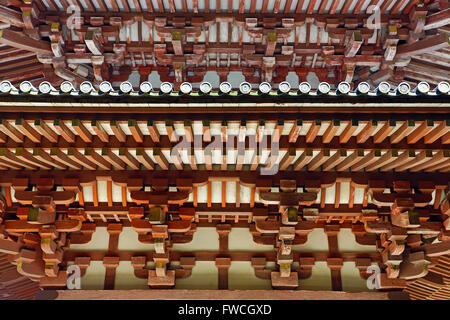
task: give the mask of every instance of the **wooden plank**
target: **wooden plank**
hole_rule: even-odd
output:
[[[43,136],[51,142],[53,143],[57,143],[58,141],[58,135],[47,125],[45,121],[41,119],[38,119],[34,121],[34,126],[36,130],[37,131]]]
[[[126,141],[126,135],[115,120],[111,120],[110,122],[110,126],[114,134],[114,135],[118,140],[118,141],[122,143]]]
[[[129,120],[128,121],[128,127],[131,132],[134,139],[137,143],[142,143],[143,141],[143,135],[137,124],[135,120],[131,119]]]
[[[102,142],[108,143],[109,141],[109,136],[99,121],[95,120],[94,119],[91,123],[91,125],[96,134]]]
[[[54,126],[63,139],[70,143],[74,143],[75,141],[75,135],[65,124],[63,120],[56,119],[55,121],[54,119]]]
[[[328,149],[323,149],[312,159],[308,165],[308,169],[309,171],[313,171],[320,167],[323,163],[329,159],[330,155],[330,150]]]
[[[16,119],[15,124],[16,128],[17,128],[29,139],[33,142],[36,143],[40,143],[41,141],[41,135],[34,129],[33,129],[27,121],[21,118],[20,119]]]
[[[374,131],[377,127],[377,121],[375,120],[370,120],[366,125],[356,137],[356,142],[359,143],[365,143],[370,137]]]
[[[390,137],[390,143],[393,144],[399,143],[402,139],[406,137],[411,131],[415,129],[415,122],[412,120],[408,120],[403,122],[402,126],[397,129]]]
[[[1,119],[0,120],[0,130],[15,142],[18,143],[23,143],[24,141],[24,135],[11,125],[7,120]],[[5,138],[2,139],[5,140]]]

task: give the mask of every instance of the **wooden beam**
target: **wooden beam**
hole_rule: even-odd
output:
[[[407,136],[407,143],[409,144],[413,144],[420,140],[423,137],[430,131],[433,129],[434,124],[432,120],[424,120],[420,126]]]
[[[360,149],[354,151],[351,155],[347,157],[340,163],[336,166],[336,171],[344,171],[361,161],[364,157],[364,150]]]
[[[96,134],[102,142],[108,143],[109,141],[109,136],[107,132],[104,129],[102,125],[99,121],[95,120],[94,119],[91,123],[91,127],[92,127]]]
[[[377,149],[376,150],[372,150],[369,154],[365,155],[364,158],[351,167],[351,171],[358,171],[362,170],[368,166],[369,166],[377,161],[381,158],[381,151]]]
[[[13,31],[9,29],[0,29],[0,43],[8,45],[12,47],[33,52],[38,54],[49,55],[53,55],[53,52],[51,48],[50,42],[43,40],[36,40],[29,37],[21,32]]]
[[[135,170],[139,170],[140,168],[140,164],[130,153],[126,148],[123,147],[119,149],[119,156],[122,161],[128,165],[131,169]]]
[[[397,50],[396,57],[410,56],[414,56],[420,54],[430,52],[449,47],[449,35],[442,33],[434,36],[429,37],[422,40],[419,40],[410,44],[398,45]]]
[[[56,119],[55,121],[54,119],[54,127],[63,138],[65,140],[70,143],[74,143],[75,141],[75,135],[65,124],[63,120]]]
[[[137,143],[142,143],[143,141],[143,135],[137,124],[135,120],[130,119],[129,121],[128,119],[128,127],[130,130],[134,139]]]
[[[344,144],[342,143],[347,143],[350,138],[351,138],[353,134],[357,129],[359,125],[358,122],[358,120],[353,120],[353,119],[349,121],[346,127],[343,131],[339,136],[339,143]]]
[[[148,130],[151,137],[153,141],[153,142],[158,143],[160,142],[160,135],[159,131],[156,126],[153,122],[152,120],[148,120],[147,125]]]
[[[450,120],[448,119],[443,121],[438,125],[438,126],[425,135],[424,140],[425,144],[430,144],[434,142],[438,139],[446,134],[448,135],[450,132]],[[445,143],[449,143],[447,142],[442,142]]]
[[[16,119],[15,124],[16,127],[29,139],[33,142],[36,143],[40,143],[41,141],[41,135],[34,129],[30,126],[27,121],[21,118],[20,119]]]
[[[114,134],[114,135],[118,140],[118,141],[122,143],[126,141],[126,135],[123,131],[120,126],[115,120],[111,120],[110,122],[110,126]]]
[[[389,121],[385,121],[385,123],[381,129],[375,134],[373,139],[374,143],[382,143],[395,128],[396,126],[396,122],[393,120],[387,120]]]
[[[322,167],[322,171],[329,171],[335,167],[344,160],[347,156],[347,151],[344,149],[338,149],[335,154],[328,159],[328,160],[323,163]]]
[[[38,160],[52,166],[56,168],[56,169],[65,170],[67,169],[67,166],[51,157],[44,149],[40,148],[33,148],[33,156]]]
[[[136,157],[141,164],[148,170],[154,170],[154,163],[153,161],[143,148],[137,148],[136,151]]]
[[[296,171],[298,171],[302,169],[305,165],[309,163],[313,156],[313,154],[312,149],[305,149],[305,150],[299,157],[295,162],[293,165],[293,169]]]
[[[377,121],[375,120],[370,120],[366,125],[356,137],[356,142],[359,143],[365,143],[371,136],[374,131],[377,127]]]
[[[329,159],[330,155],[330,150],[328,149],[323,149],[312,159],[308,165],[308,169],[309,171],[313,171],[320,167],[323,163]]]
[[[107,161],[115,168],[120,170],[124,170],[126,169],[126,165],[124,161],[119,158],[115,153],[114,154],[110,148],[103,147],[102,150],[101,154],[105,159]]]
[[[292,162],[295,159],[296,155],[296,149],[294,148],[289,148],[289,149],[281,160],[279,164],[279,169],[282,170],[286,170],[286,169]]]
[[[49,127],[44,120],[40,119],[38,119],[34,121],[34,126],[36,130],[37,131],[43,136],[51,142],[53,143],[57,143],[58,141],[58,136],[54,130]]]
[[[320,129],[321,125],[321,121],[319,120],[314,120],[307,134],[306,135],[306,143],[312,143],[315,139]]]
[[[323,144],[324,143],[330,143],[330,142],[334,137],[336,133],[340,126],[340,121],[338,120],[332,120],[326,131],[324,133],[322,137]]]
[[[164,155],[161,150],[162,149],[156,148],[154,148],[153,151],[153,156],[155,160],[158,164],[163,170],[168,170],[169,168],[169,163]]]
[[[72,122],[72,126],[74,129],[84,142],[88,143],[92,143],[92,135],[87,129],[82,122],[78,119],[73,119]]]
[[[67,155],[60,150],[59,148],[53,147],[50,151],[50,156],[56,160],[73,169],[77,170],[81,170],[82,166],[68,157],[68,155]]]
[[[33,154],[23,148],[17,148],[15,152],[15,156],[20,160],[28,163],[34,166],[40,167],[41,168],[45,170],[49,170],[53,169],[53,166],[41,161],[40,161],[33,156]]]
[[[390,140],[391,144],[395,144],[400,142],[403,138],[407,136],[411,131],[415,129],[415,122],[412,120],[408,120],[403,122],[402,126],[397,129],[390,137]]]
[[[70,147],[67,151],[67,156],[73,161],[90,170],[96,170],[97,166],[92,162],[87,159],[84,155],[80,153],[77,149]]]
[[[392,150],[388,151],[376,161],[364,169],[367,171],[373,171],[385,166],[392,162],[397,160],[398,158],[398,151],[396,150]]]
[[[92,148],[85,148],[84,153],[85,157],[91,162],[100,167],[101,169],[106,170],[111,170],[112,165],[102,156],[98,153]]]
[[[21,133],[15,128],[6,120],[2,119],[0,119],[0,130],[15,142],[18,143],[23,143],[24,141],[24,135]]]

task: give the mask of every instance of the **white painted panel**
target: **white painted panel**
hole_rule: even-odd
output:
[[[271,281],[268,279],[262,279],[255,276],[255,272],[252,266],[250,261],[232,261],[229,269],[228,270],[228,290],[271,290]]]
[[[376,252],[376,246],[374,245],[362,245],[356,242],[355,236],[350,228],[341,228],[338,234],[338,247],[340,252],[363,252],[367,253],[372,252]]]
[[[154,251],[154,244],[144,244],[138,240],[138,233],[131,227],[123,227],[122,231],[119,236],[118,249],[120,251],[143,251],[141,252],[150,251]]]
[[[85,275],[81,279],[81,290],[104,290],[104,284],[106,269],[103,264],[103,261],[92,261],[86,271]],[[68,262],[68,265],[73,265],[73,262]]]
[[[370,290],[367,286],[367,281],[361,277],[358,269],[354,261],[349,261],[343,263],[341,270],[341,275],[343,291],[348,292],[357,292],[374,291],[377,289]],[[377,265],[376,263],[372,263],[372,265]]]
[[[200,203],[207,203],[207,185],[205,185],[197,188],[197,202]]]
[[[305,244],[299,245],[293,245],[292,248],[293,251],[304,252],[328,252],[328,238],[325,233],[323,228],[316,228],[308,234],[308,239]]]
[[[222,201],[222,182],[220,181],[212,181],[211,184],[211,202],[214,203],[221,203]]]
[[[265,252],[269,252],[274,250],[274,245],[264,245],[258,244],[253,241],[253,237],[248,228],[232,228],[229,237],[229,251],[246,251],[253,252],[251,251]]]
[[[182,244],[173,243],[173,251],[219,251],[219,241],[218,234],[215,227],[199,227],[194,234],[193,239],[190,243]]]
[[[132,265],[131,266],[131,261],[119,261],[119,265],[116,269],[114,288],[116,290],[122,290],[139,289],[143,290],[148,288],[148,278],[137,278],[134,274],[134,269]]]
[[[71,244],[69,249],[67,250],[72,251],[106,251],[108,250],[109,242],[109,234],[106,227],[97,227],[95,232],[93,234],[91,239],[92,240],[85,244]]]
[[[331,285],[331,272],[327,265],[327,262],[316,262],[312,270],[312,274],[310,278],[304,279],[299,279],[299,285],[298,290],[332,290]]]
[[[218,270],[216,266],[214,261],[196,261],[195,266],[193,267],[191,276],[184,278],[176,279],[175,284],[175,289],[205,289],[214,290],[218,289]]]

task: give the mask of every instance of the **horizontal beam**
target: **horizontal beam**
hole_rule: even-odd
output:
[[[394,293],[386,292],[360,292],[356,293],[344,292],[322,291],[294,290],[189,290],[160,290],[154,289],[152,290],[50,290],[38,291],[36,295],[36,300],[114,300],[118,299],[123,300],[183,300],[187,299],[192,300],[289,300],[385,300],[398,299]],[[405,300],[408,295],[403,295]]]
[[[311,181],[318,180],[322,184],[334,184],[336,180],[343,181],[352,181],[360,185],[368,185],[369,180],[381,180],[385,181],[386,185],[393,185],[393,181],[409,181],[412,187],[418,187],[421,181],[432,181],[437,186],[449,187],[450,173],[430,173],[418,172],[413,174],[406,172],[392,172],[390,173],[372,172],[297,172],[287,171],[279,172],[274,175],[261,175],[257,172],[241,171],[242,172],[222,171],[215,171],[211,172],[205,171],[153,171],[145,170],[137,172],[132,170],[128,171],[109,171],[105,170],[89,171],[81,170],[83,171],[72,170],[68,171],[54,170],[49,171],[22,171],[18,172],[12,171],[2,171],[0,177],[0,186],[11,186],[11,182],[13,178],[19,177],[28,179],[30,185],[36,185],[40,177],[53,177],[55,185],[63,185],[63,178],[78,178],[81,184],[89,184],[98,180],[112,180],[117,183],[121,183],[125,184],[129,178],[142,178],[144,185],[151,185],[154,178],[167,178],[169,185],[176,185],[177,178],[189,178],[193,179],[193,183],[205,183],[212,177],[219,179],[239,178],[243,183],[252,184],[256,183],[257,179],[270,179],[273,186],[280,186],[280,180],[296,180],[298,187],[305,186],[305,181]]]

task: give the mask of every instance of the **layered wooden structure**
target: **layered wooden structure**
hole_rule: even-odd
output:
[[[150,0],[94,0],[78,1],[56,0],[1,0],[0,5],[0,62],[1,78],[17,83],[28,79],[36,85],[46,79],[56,85],[65,80],[78,84],[87,80],[99,85],[103,81],[118,82],[127,80],[132,73],[143,82],[150,76],[173,83],[177,89],[183,81],[201,83],[208,73],[222,82],[234,73],[251,83],[266,81],[275,85],[291,77],[297,77],[301,83],[311,76],[335,84],[344,80],[355,85],[364,80],[375,86],[384,80],[394,85],[406,80],[413,86],[422,80],[434,85],[449,78],[449,56],[448,25],[450,14],[447,1],[417,0],[276,0],[272,1],[240,0],[231,1],[223,0],[174,1]]]
[[[214,261],[218,269],[219,289],[228,289],[228,269],[232,261],[250,261],[257,277],[270,280],[274,289],[295,289],[302,280],[308,278],[315,263],[325,261],[331,270],[332,290],[342,290],[341,269],[344,262],[354,261],[364,279],[369,278],[368,267],[376,263],[382,270],[377,279],[380,289],[409,291],[412,298],[421,298],[420,281],[445,282],[445,274],[436,271],[450,252],[449,229],[449,139],[450,131],[448,94],[438,92],[377,95],[373,92],[339,94],[333,90],[325,94],[313,91],[308,94],[229,95],[203,96],[174,92],[165,96],[134,93],[100,94],[96,92],[68,94],[18,91],[11,86],[2,96],[0,156],[3,202],[0,249],[17,268],[17,280],[23,275],[45,289],[66,288],[68,262],[78,265],[84,273],[92,261],[102,261],[106,269],[104,289],[114,289],[115,271],[120,261],[131,261],[136,277],[148,279],[149,288],[172,288],[178,279],[189,277],[197,261]],[[220,246],[219,251],[178,251],[172,249],[174,244],[190,243],[198,227],[216,227]],[[274,252],[228,251],[228,237],[232,228],[249,228],[256,243],[274,245]],[[133,227],[140,242],[154,245],[154,252],[118,251],[118,239],[123,227]],[[323,228],[328,238],[329,252],[301,252],[292,250],[292,246],[305,243],[313,228]],[[359,244],[377,246],[378,252],[339,252],[337,234],[341,228],[350,228]],[[107,251],[84,251],[68,250],[72,244],[88,243],[98,226],[106,226],[110,237]],[[276,262],[276,270],[266,268],[267,262]],[[366,111],[374,99],[378,107]],[[200,106],[210,99],[206,111]],[[274,101],[286,103],[283,107],[276,106]],[[254,104],[252,109],[238,107]],[[426,298],[443,296],[427,294]],[[146,266],[152,260],[155,267]],[[274,97],[264,103],[258,101]],[[177,268],[171,262],[180,262]]]
[[[382,271],[376,276],[377,290],[402,292],[413,299],[448,299],[448,257],[450,253],[450,178],[449,31],[450,8],[447,1],[337,0],[136,1],[120,0],[0,0],[0,254],[0,294],[5,298],[30,298],[37,289],[66,289],[69,265],[78,265],[83,277],[93,262],[101,262],[105,268],[104,289],[114,289],[117,268],[121,262],[131,263],[136,278],[146,279],[149,288],[170,291],[180,279],[190,277],[198,262],[213,261],[218,271],[218,290],[229,289],[229,268],[233,262],[250,262],[256,277],[269,281],[273,289],[293,290],[312,275],[315,263],[325,263],[330,271],[332,291],[343,291],[342,270],[344,263],[353,262],[363,280],[368,278],[374,265]],[[191,243],[199,228],[215,227],[219,241],[219,250],[177,251],[177,245]],[[274,246],[272,251],[234,250],[229,249],[230,233],[235,227],[249,229],[253,243]],[[358,244],[376,247],[376,252],[340,251],[338,234],[343,229],[350,229]],[[119,250],[119,238],[125,228],[132,228],[141,244],[152,244],[152,251]],[[324,229],[329,250],[306,252],[293,249],[307,242],[314,229]],[[106,227],[109,238],[106,250],[77,250],[75,245],[88,244],[100,227]],[[274,290],[273,298],[284,298],[281,290]]]

